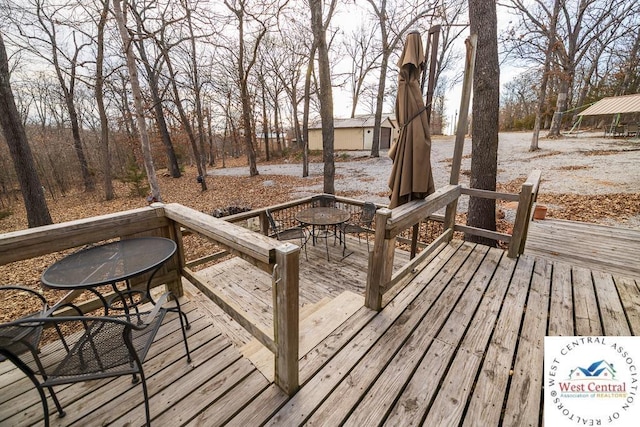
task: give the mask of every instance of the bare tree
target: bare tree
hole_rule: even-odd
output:
[[[141,61],[145,69],[149,86],[149,91],[153,107],[155,121],[164,147],[167,160],[167,167],[170,173],[173,178],[179,178],[181,173],[174,148],[166,121],[163,106],[163,100],[161,94],[159,83],[159,78],[161,71],[161,60],[157,59],[152,65],[145,46],[145,35],[149,34],[149,31],[145,29],[143,19],[135,1],[129,6],[135,18],[138,37],[133,39]]]
[[[546,99],[550,68],[551,61],[556,41],[556,32],[558,17],[560,9],[560,0],[554,0],[554,4],[553,11],[550,17],[547,44],[545,51],[545,56],[538,96],[538,101],[532,138],[529,151],[535,151],[539,149],[538,142],[542,116]]]
[[[559,137],[564,115],[572,99],[575,87],[576,73],[579,67],[588,57],[594,45],[600,40],[607,37],[607,32],[624,20],[631,18],[637,8],[637,2],[630,2],[623,0],[587,0],[554,2],[553,12],[547,6],[547,2],[537,0],[533,3],[520,0],[511,0],[505,5],[520,18],[515,29],[506,33],[505,43],[506,49],[520,60],[544,64],[550,48],[549,73],[543,73],[542,79],[554,77],[557,92],[555,112],[550,127],[548,137]],[[555,19],[555,32],[551,30]],[[558,13],[554,12],[557,5],[559,8]]]
[[[428,4],[420,4],[420,8],[416,7],[414,3],[400,1],[395,4],[389,4],[388,0],[367,0],[378,22],[381,33],[381,55],[380,72],[376,104],[373,138],[371,152],[371,157],[379,157],[380,137],[380,127],[382,119],[386,85],[386,79],[391,55],[396,49],[407,31],[415,26],[424,18],[434,13],[434,5]]]
[[[0,31],[0,123],[4,137],[7,142],[18,178],[27,214],[29,228],[50,224],[53,224],[45,198],[43,189],[38,176],[35,163],[19,113],[14,100],[13,93],[11,89],[8,60],[3,37]]]
[[[247,0],[224,0],[224,4],[234,16],[237,23],[238,32],[237,49],[234,54],[236,58],[237,80],[240,91],[240,97],[242,104],[242,110],[245,146],[249,167],[249,176],[255,176],[259,174],[256,162],[256,152],[253,142],[251,97],[249,87],[249,81],[252,69],[257,61],[260,44],[268,30],[267,22],[269,18],[266,14],[270,7],[277,9],[276,16],[280,9],[277,3],[269,5],[263,3],[261,12],[255,13],[249,8],[250,4]],[[246,31],[246,23],[248,17],[255,25],[252,33]]]
[[[170,83],[173,91],[174,103],[179,113],[180,119],[189,139],[195,160],[199,176],[202,177],[199,181],[201,185],[201,190],[206,192],[207,188],[206,179],[204,179],[205,170],[203,168],[201,158],[202,154],[196,136],[188,116],[184,108],[177,81],[177,72],[173,66],[173,61],[170,54],[170,48],[164,39],[164,34],[162,34],[160,40],[156,41],[163,55],[169,74]]]
[[[497,37],[497,15],[495,2],[482,0],[469,0],[469,17],[471,34],[477,34],[478,40],[473,86],[472,129],[472,153],[470,187],[485,190],[496,191],[497,169],[499,98],[499,67]],[[470,197],[467,223],[469,226],[496,231],[496,223],[495,200],[475,197]],[[496,241],[479,236],[466,235],[465,239],[495,247]]]
[[[329,61],[325,22],[323,20],[323,0],[309,0],[309,4],[311,13],[311,26],[314,37],[314,45],[317,46],[318,58],[318,70],[320,86],[319,101],[320,99],[320,112],[322,123],[323,153],[324,171],[324,181],[323,192],[329,194],[335,194],[334,180],[335,176],[334,151],[334,128],[333,105],[333,98],[331,78],[331,65]],[[335,9],[336,0],[333,0],[327,12],[327,24]]]
[[[349,83],[352,106],[350,116],[351,118],[355,117],[356,108],[357,108],[360,96],[365,88],[366,79],[371,72],[379,68],[378,60],[381,56],[382,52],[374,48],[373,44],[375,40],[375,36],[378,30],[375,26],[370,26],[360,25],[343,39],[343,44],[350,60],[351,69],[349,75]]]
[[[43,0],[34,0],[29,4],[18,6],[24,14],[22,22],[16,22],[16,27],[27,43],[23,48],[49,63],[53,68],[58,80],[64,99],[71,126],[74,148],[80,167],[83,184],[86,191],[92,191],[96,188],[84,151],[75,99],[75,90],[78,83],[78,70],[82,65],[81,55],[91,42],[72,26],[77,23],[69,19],[71,5],[63,4],[49,5]],[[64,41],[59,39],[64,35]]]
[[[162,200],[151,152],[151,148],[145,120],[142,93],[138,77],[136,61],[131,44],[132,44],[126,24],[126,20],[121,3],[122,0],[113,0],[114,11],[120,35],[123,45],[123,50],[126,58],[136,113],[136,119],[142,150],[144,163],[147,176],[151,191],[151,195],[154,200],[158,201]],[[126,0],[124,1],[126,6]]]
[[[105,196],[105,200],[112,200],[114,197],[111,169],[111,164],[109,146],[109,124],[104,99],[104,68],[105,30],[109,13],[109,0],[103,0],[97,28],[97,46],[96,63],[95,94],[100,120],[100,145],[102,153],[103,169],[103,181]]]
[[[198,138],[200,153],[200,162],[201,164],[199,168],[203,192],[207,188],[205,180],[206,180],[207,152],[205,140],[206,134],[204,124],[204,117],[202,105],[202,98],[201,94],[202,90],[199,73],[198,58],[198,52],[196,46],[196,35],[194,29],[193,20],[191,10],[187,0],[183,0],[182,5],[185,12],[185,17],[188,29],[191,66],[192,89],[193,91],[196,117],[198,129]]]

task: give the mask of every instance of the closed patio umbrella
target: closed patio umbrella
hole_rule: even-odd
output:
[[[430,162],[431,140],[428,118],[420,87],[420,77],[425,61],[421,38],[419,32],[411,32],[407,37],[403,52],[398,63],[400,69],[399,73],[398,92],[396,102],[396,116],[400,131],[396,142],[389,151],[389,155],[393,161],[392,171],[389,180],[389,185],[391,192],[389,208],[392,209],[411,200],[422,199],[435,191],[435,187]]]

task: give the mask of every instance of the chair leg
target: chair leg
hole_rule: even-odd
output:
[[[146,381],[142,367],[140,370],[140,375],[142,384],[144,400],[145,410],[146,422],[146,426],[149,427],[151,426],[150,419],[149,399]]]
[[[305,258],[308,262],[308,258],[306,244],[307,242],[303,239],[305,238],[301,238],[301,248],[304,248],[305,254]]]
[[[43,419],[45,427],[49,427],[50,423],[49,420],[48,405],[44,389],[41,385],[32,369],[18,358],[11,353],[2,351],[0,354],[9,360],[21,371],[25,374],[34,385],[40,396],[43,409]],[[45,387],[49,390],[53,400],[59,413],[59,417],[64,417],[65,413],[62,408],[54,392],[51,387]]]
[[[57,409],[59,418],[63,418],[66,414],[66,413],[63,409],[52,387],[47,387],[50,393],[52,399]]]
[[[178,311],[181,325],[181,329],[187,357],[187,362],[191,362],[190,353],[187,340],[186,330],[191,328],[187,318],[186,314],[184,314],[180,308],[180,304],[177,298],[174,298],[176,303],[176,307]],[[182,320],[184,315],[184,321]]]
[[[325,242],[327,257],[328,262],[330,259],[329,255],[328,242],[328,235],[325,235]]]

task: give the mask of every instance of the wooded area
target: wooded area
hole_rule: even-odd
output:
[[[603,97],[638,93],[640,89],[640,5],[636,2],[624,0],[603,1],[599,0],[564,1],[556,0],[510,0],[502,3],[509,13],[509,24],[499,36],[507,63],[530,68],[509,82],[504,82],[502,94],[501,128],[512,130],[533,129],[537,110],[541,118],[540,128],[549,130],[549,135],[558,136],[561,129],[572,125],[581,110]]]
[[[357,3],[341,0],[309,2],[286,0],[225,0],[221,2],[124,0],[112,3],[108,0],[52,2],[48,0],[2,0],[0,29],[7,49],[11,86],[46,197],[60,197],[72,188],[100,189],[107,200],[113,197],[111,178],[129,182],[141,196],[149,195],[141,137],[145,125],[155,168],[177,178],[185,165],[197,165],[201,189],[207,189],[207,168],[225,163],[225,158],[246,156],[249,176],[259,174],[258,161],[302,149],[302,161],[307,162],[306,135],[309,121],[320,116],[322,68],[329,68],[330,75],[324,77],[335,91],[349,92],[350,114],[375,114],[377,124],[394,103],[398,56],[407,30],[419,30],[424,38],[437,24],[441,30],[432,114],[446,120],[445,100],[461,77],[464,33],[469,27],[468,2],[459,0],[441,2],[373,0]],[[529,65],[530,71],[503,85],[500,119],[504,129],[531,129],[539,109],[542,129],[570,124],[577,107],[606,96],[639,91],[640,9],[638,2],[594,0],[510,0],[498,6],[498,50],[503,56],[502,64]],[[0,211],[6,210],[19,195],[19,182],[5,144],[0,144]],[[139,113],[134,106],[133,77],[124,52],[132,56],[141,88]],[[328,64],[313,33],[325,34]],[[115,11],[122,4],[123,31],[118,31]],[[379,130],[375,133],[371,154],[379,156]],[[321,14],[312,26],[312,7],[317,5]]]

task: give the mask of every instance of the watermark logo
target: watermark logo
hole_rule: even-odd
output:
[[[556,427],[581,425],[594,426],[608,425],[622,427],[639,425],[640,412],[639,377],[637,366],[640,362],[640,337],[609,337],[545,337],[544,346],[545,361],[544,374],[544,415],[545,425]]]

